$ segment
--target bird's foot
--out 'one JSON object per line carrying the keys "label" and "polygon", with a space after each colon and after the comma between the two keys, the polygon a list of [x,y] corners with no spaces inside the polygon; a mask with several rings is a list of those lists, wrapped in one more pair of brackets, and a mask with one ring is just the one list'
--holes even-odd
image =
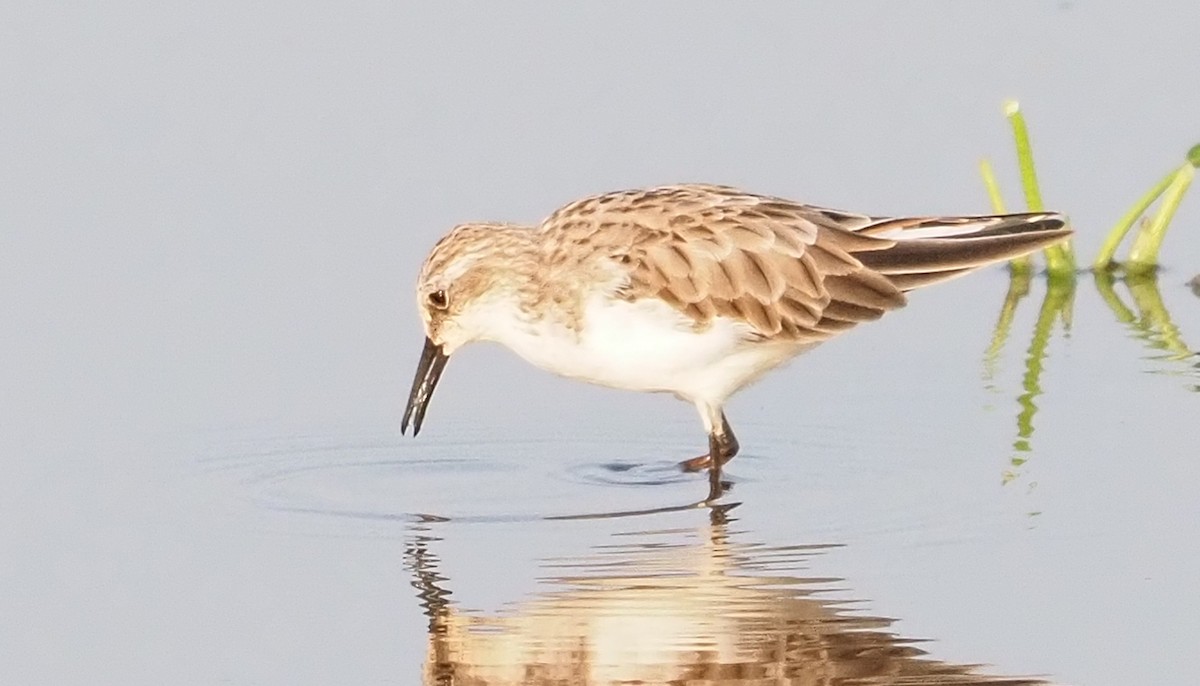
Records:
{"label": "bird's foot", "polygon": [[[708,470],[712,467],[712,459],[709,454],[705,454],[677,463],[680,470],[684,472],[696,472]],[[725,454],[720,457],[718,466],[723,466],[729,462],[734,456],[730,454]]]}
{"label": "bird's foot", "polygon": [[710,466],[712,462],[709,454],[705,454],[687,460],[681,461],[678,466],[683,472],[697,472],[707,470]]}

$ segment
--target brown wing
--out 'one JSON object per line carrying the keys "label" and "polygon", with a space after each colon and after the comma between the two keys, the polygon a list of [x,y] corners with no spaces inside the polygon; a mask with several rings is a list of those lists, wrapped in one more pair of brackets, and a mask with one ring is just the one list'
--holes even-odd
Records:
{"label": "brown wing", "polygon": [[834,227],[844,225],[857,229],[874,223],[872,218],[796,204],[786,200],[747,194],[726,187],[686,185],[606,194],[585,199],[562,208],[541,225],[553,262],[567,252],[584,252],[619,269],[628,277],[620,293],[631,300],[659,297],[703,326],[719,315],[744,320],[761,336],[784,336],[801,340],[823,340],[860,322],[879,318],[884,312],[905,305],[905,296],[888,278],[864,266],[857,255],[884,250],[896,245],[894,240],[869,236]]}

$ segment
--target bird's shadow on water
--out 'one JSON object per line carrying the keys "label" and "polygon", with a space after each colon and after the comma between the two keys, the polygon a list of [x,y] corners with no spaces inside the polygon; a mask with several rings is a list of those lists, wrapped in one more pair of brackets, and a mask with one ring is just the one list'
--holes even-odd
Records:
{"label": "bird's shadow on water", "polygon": [[957,684],[1004,683],[1009,685],[1043,683],[1034,677],[998,677],[980,673],[979,666],[938,661],[916,645],[925,639],[902,636],[890,629],[896,620],[867,613],[864,601],[853,598],[841,579],[813,574],[811,562],[837,545],[770,545],[750,540],[750,533],[736,529],[731,504],[708,507],[707,522],[662,528],[662,518],[647,519],[645,528],[616,527],[578,555],[540,555],[536,563],[539,584],[533,594],[500,602],[500,611],[481,611],[456,603],[454,589],[485,583],[505,573],[492,563],[453,570],[444,566],[437,551],[456,537],[458,523],[418,519],[405,528],[405,570],[427,622],[423,684],[447,684],[678,683],[758,684],[782,679],[790,683],[854,683]]}

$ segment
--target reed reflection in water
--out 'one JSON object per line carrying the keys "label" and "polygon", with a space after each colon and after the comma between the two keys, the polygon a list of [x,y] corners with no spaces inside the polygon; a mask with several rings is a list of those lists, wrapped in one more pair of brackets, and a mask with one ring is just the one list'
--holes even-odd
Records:
{"label": "reed reflection in water", "polygon": [[[1148,353],[1144,358],[1155,365],[1146,371],[1182,378],[1188,391],[1200,393],[1200,354],[1188,345],[1163,300],[1157,272],[1127,273],[1099,270],[1093,273],[1093,281],[1103,303],[1131,337],[1139,341]],[[1003,483],[1015,482],[1031,454],[1039,399],[1043,392],[1041,378],[1047,364],[1049,347],[1058,330],[1065,336],[1073,323],[1077,286],[1076,274],[1063,277],[1047,277],[1045,293],[1026,350],[1021,390],[1015,399],[1018,407],[1012,457],[1002,476]],[[1012,335],[1014,317],[1021,302],[1030,294],[1032,278],[1030,272],[1013,272],[1008,289],[983,360],[983,378],[989,390],[998,391],[995,380],[1003,350]],[[1200,275],[1187,284],[1200,295]],[[1132,308],[1118,291],[1118,286],[1123,287],[1132,303]]]}
{"label": "reed reflection in water", "polygon": [[439,539],[428,522],[414,528],[406,553],[408,567],[429,622],[429,646],[423,672],[424,684],[561,684],[1034,684],[1037,678],[984,676],[975,665],[952,664],[929,658],[914,640],[887,630],[894,620],[855,611],[835,579],[803,576],[807,561],[829,546],[769,546],[738,540],[740,533],[731,529],[724,510],[716,509],[708,528],[629,532],[579,558],[544,560],[539,567],[547,572],[546,588],[511,611],[490,615],[462,611],[451,599],[452,580],[441,571],[435,549]]}

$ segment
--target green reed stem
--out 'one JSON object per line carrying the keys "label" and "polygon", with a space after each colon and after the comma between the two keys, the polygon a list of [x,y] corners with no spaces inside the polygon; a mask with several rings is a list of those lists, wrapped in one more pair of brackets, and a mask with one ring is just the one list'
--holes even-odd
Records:
{"label": "green reed stem", "polygon": [[1093,265],[1095,270],[1103,270],[1112,268],[1115,264],[1114,259],[1115,253],[1119,245],[1138,218],[1142,216],[1153,202],[1172,184],[1179,170],[1177,169],[1169,173],[1137,201],[1126,214],[1122,216],[1108,234]]}
{"label": "green reed stem", "polygon": [[1195,168],[1190,163],[1179,167],[1170,184],[1163,194],[1163,199],[1158,210],[1150,220],[1139,232],[1131,248],[1126,270],[1132,272],[1142,272],[1151,270],[1156,266],[1159,252],[1170,222],[1183,198],[1195,175]]}
{"label": "green reed stem", "polygon": [[1136,202],[1133,207],[1122,216],[1108,234],[1093,265],[1095,270],[1110,269],[1116,266],[1115,253],[1121,242],[1134,224],[1161,195],[1167,194],[1157,213],[1143,225],[1131,249],[1129,265],[1134,271],[1144,271],[1154,266],[1168,226],[1200,163],[1200,144],[1196,144],[1187,152],[1185,164],[1170,172]]}
{"label": "green reed stem", "polygon": [[[1044,208],[1036,173],[1027,126],[1017,100],[1005,101],[1004,110],[1012,128],[1016,147],[1023,190],[1028,210],[1032,212],[1042,212]],[[1044,252],[1047,263],[1047,271],[1051,274],[1061,274],[1074,273],[1075,263],[1071,242],[1067,241],[1047,248]]]}
{"label": "green reed stem", "polygon": [[993,211],[997,214],[1003,214],[1007,213],[1005,205],[994,170],[989,160],[985,158],[980,160],[979,167],[989,198]]}
{"label": "green reed stem", "polygon": [[1028,210],[1032,212],[1039,212],[1044,210],[1043,204],[1037,179],[1027,127],[1018,102],[1011,100],[1005,102],[1004,107],[1005,114],[1009,121],[1013,132],[1017,153],[1023,192]]}
{"label": "green reed stem", "polygon": [[[989,159],[983,158],[979,165],[984,184],[994,213],[1004,215],[1007,211],[994,170]],[[1025,255],[1009,261],[1010,272],[1015,275],[1026,275],[1032,273],[1033,265],[1031,256]]]}

